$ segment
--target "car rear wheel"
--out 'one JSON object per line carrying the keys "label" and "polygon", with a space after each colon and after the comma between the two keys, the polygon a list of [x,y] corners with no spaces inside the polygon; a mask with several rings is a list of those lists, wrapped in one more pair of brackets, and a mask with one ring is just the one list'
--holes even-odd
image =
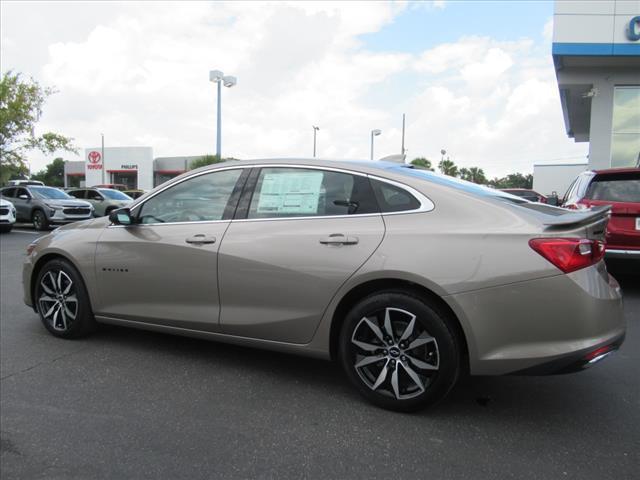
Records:
{"label": "car rear wheel", "polygon": [[399,411],[413,411],[433,404],[444,398],[455,384],[460,373],[460,348],[455,333],[451,328],[446,314],[430,301],[399,291],[377,293],[365,298],[352,308],[343,324],[340,339],[340,359],[347,376],[361,394],[373,403],[387,409]]}
{"label": "car rear wheel", "polygon": [[81,277],[75,268],[65,260],[56,259],[48,262],[39,272],[35,290],[35,299],[39,315],[44,325],[53,335],[64,338],[75,338],[83,336],[95,330],[95,320],[92,313],[87,292]]}
{"label": "car rear wheel", "polygon": [[45,214],[40,210],[35,210],[32,215],[32,221],[35,229],[39,231],[43,231],[49,229],[49,222]]}

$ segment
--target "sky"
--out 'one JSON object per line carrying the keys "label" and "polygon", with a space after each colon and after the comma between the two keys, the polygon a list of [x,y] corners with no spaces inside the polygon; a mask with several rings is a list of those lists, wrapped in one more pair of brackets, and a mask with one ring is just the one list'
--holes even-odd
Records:
{"label": "sky", "polygon": [[[74,138],[80,150],[100,145],[100,134],[104,132],[106,146],[152,146],[155,157],[216,153],[216,91],[207,74],[214,69],[238,77],[237,85],[222,91],[222,155],[238,158],[311,157],[313,145],[313,124],[320,128],[316,138],[319,158],[369,158],[371,129],[383,130],[375,140],[375,158],[400,153],[402,114],[406,114],[406,145],[408,158],[425,157],[437,163],[443,150],[460,167],[479,166],[491,177],[517,172],[532,173],[534,163],[584,162],[589,146],[566,137],[551,52],[553,1],[316,2],[41,2],[0,2],[0,70],[14,70],[59,90],[46,103],[37,132],[54,131]],[[42,168],[57,155],[73,161],[83,158],[69,153],[46,156],[32,152],[29,159],[33,172]]]}

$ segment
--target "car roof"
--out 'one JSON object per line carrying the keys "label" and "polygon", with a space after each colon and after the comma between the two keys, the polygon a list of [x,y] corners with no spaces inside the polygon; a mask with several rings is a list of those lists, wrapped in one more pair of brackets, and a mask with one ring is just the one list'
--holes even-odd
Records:
{"label": "car roof", "polygon": [[624,168],[616,168],[604,169],[592,170],[592,172],[599,175],[627,173],[640,173],[640,167],[626,167]]}
{"label": "car roof", "polygon": [[357,171],[374,173],[377,171],[392,169],[399,167],[413,168],[410,164],[406,164],[386,161],[377,161],[354,159],[338,159],[316,158],[265,158],[261,159],[232,160],[224,162],[216,163],[202,167],[201,170],[214,169],[225,167],[240,166],[244,165],[249,166],[272,165],[272,164],[283,165],[313,166],[320,167],[352,169]]}

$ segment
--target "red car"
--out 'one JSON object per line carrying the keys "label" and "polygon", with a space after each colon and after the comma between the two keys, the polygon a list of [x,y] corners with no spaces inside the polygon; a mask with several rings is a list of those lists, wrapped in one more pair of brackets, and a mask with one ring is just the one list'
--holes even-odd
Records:
{"label": "red car", "polygon": [[610,220],[608,224],[606,236],[606,254],[608,258],[628,258],[633,257],[640,260],[640,168],[619,168],[605,170],[585,171],[576,178],[565,195],[562,206],[571,209],[585,209],[593,206],[608,205],[612,207]]}

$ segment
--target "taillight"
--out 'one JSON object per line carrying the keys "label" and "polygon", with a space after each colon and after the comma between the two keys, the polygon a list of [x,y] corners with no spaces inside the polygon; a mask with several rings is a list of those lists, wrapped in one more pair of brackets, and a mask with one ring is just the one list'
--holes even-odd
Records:
{"label": "taillight", "polygon": [[604,243],[597,240],[593,240],[573,238],[538,238],[529,240],[529,245],[538,253],[549,261],[566,274],[589,266],[598,262],[603,258],[605,251]]}

